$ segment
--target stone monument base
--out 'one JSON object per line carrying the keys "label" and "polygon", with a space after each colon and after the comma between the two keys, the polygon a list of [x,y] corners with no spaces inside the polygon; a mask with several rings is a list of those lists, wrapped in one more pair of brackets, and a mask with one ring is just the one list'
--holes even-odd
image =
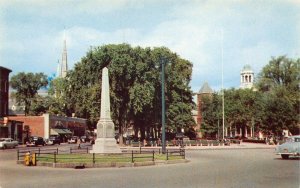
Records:
{"label": "stone monument base", "polygon": [[92,150],[90,150],[90,153],[120,153],[122,152],[120,148],[116,142],[116,139],[114,138],[98,138],[95,140],[95,144],[93,146]]}

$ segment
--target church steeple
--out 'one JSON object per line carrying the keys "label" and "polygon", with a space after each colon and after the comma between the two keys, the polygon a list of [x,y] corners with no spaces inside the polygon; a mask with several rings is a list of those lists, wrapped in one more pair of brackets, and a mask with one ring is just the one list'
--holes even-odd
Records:
{"label": "church steeple", "polygon": [[67,52],[66,37],[66,32],[64,31],[63,47],[62,58],[60,62],[58,59],[57,75],[58,78],[65,78],[67,74],[68,70],[67,56]]}
{"label": "church steeple", "polygon": [[66,40],[66,34],[64,30],[64,34],[63,49],[62,57],[61,68],[61,76],[59,76],[63,78],[66,77],[66,75],[68,71],[67,57],[67,53]]}

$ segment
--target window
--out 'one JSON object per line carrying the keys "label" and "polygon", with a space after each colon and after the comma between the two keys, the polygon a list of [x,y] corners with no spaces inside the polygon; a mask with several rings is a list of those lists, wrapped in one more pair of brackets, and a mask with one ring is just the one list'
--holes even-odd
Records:
{"label": "window", "polygon": [[4,92],[7,93],[8,91],[7,85],[7,81],[5,81],[4,88]]}

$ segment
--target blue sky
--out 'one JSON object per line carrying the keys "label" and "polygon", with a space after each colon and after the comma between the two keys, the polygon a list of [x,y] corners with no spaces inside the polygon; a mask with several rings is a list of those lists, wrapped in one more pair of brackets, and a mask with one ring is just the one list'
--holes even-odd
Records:
{"label": "blue sky", "polygon": [[191,84],[193,91],[198,91],[204,82],[208,82],[211,87],[216,91],[221,88],[221,73],[222,69],[221,52],[221,30],[223,30],[224,70],[224,88],[234,87],[238,88],[240,84],[240,72],[244,65],[249,64],[256,74],[268,63],[272,56],[286,55],[291,58],[300,57],[300,0],[229,0],[225,1],[217,0],[90,0],[65,1],[57,0],[48,1],[44,0],[0,0],[0,65],[12,69],[12,75],[22,72],[43,72],[48,75],[56,73],[57,61],[61,59],[63,45],[64,27],[66,32],[69,69],[73,67],[86,53],[90,47],[106,44],[117,44],[125,42],[134,46],[150,47],[165,46],[193,63],[193,74]]}

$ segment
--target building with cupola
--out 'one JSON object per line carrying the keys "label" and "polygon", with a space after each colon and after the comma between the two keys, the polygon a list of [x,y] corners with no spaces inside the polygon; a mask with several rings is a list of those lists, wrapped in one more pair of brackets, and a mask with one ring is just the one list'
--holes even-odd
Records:
{"label": "building with cupola", "polygon": [[250,65],[245,65],[241,71],[240,76],[241,74],[240,87],[242,89],[244,89],[249,88],[247,89],[253,88],[254,82],[254,73]]}

